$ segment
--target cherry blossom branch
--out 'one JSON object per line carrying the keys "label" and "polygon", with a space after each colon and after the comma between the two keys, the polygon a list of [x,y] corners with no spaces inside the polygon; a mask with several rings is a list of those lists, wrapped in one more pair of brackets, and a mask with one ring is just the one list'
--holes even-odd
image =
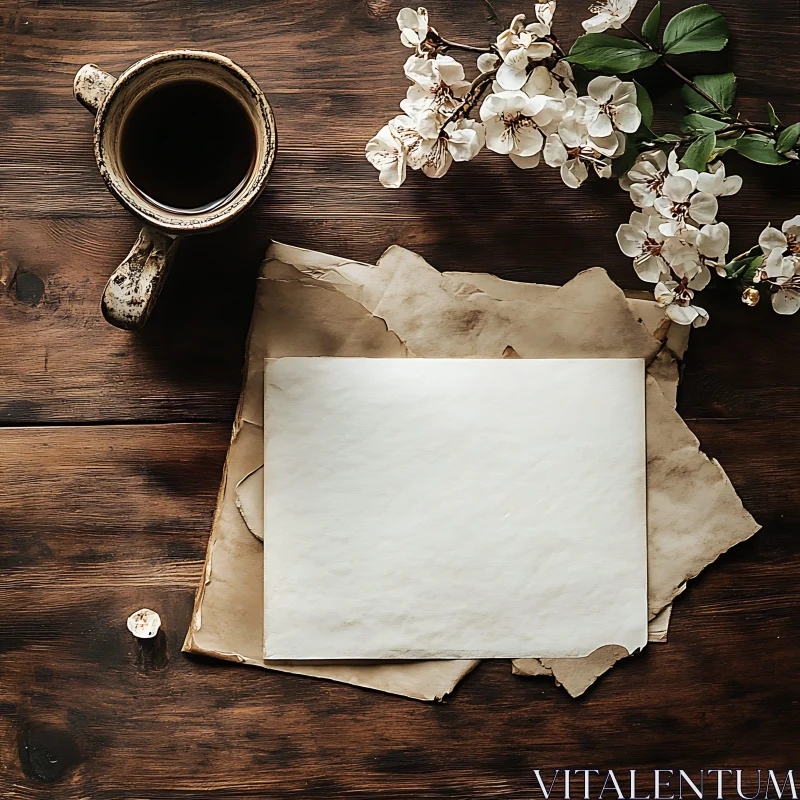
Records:
{"label": "cherry blossom branch", "polygon": [[632,37],[651,51],[658,53],[662,56],[662,62],[666,68],[670,71],[685,84],[711,104],[721,115],[726,116],[728,112],[721,105],[689,78],[683,74],[663,58],[663,54],[627,25],[623,24],[622,26]]}
{"label": "cherry blossom branch", "polygon": [[497,73],[497,69],[494,69],[477,76],[470,85],[465,94],[462,102],[445,121],[440,128],[440,137],[444,132],[449,124],[463,117],[467,117],[480,100],[484,92],[492,82]]}
{"label": "cherry blossom branch", "polygon": [[707,93],[700,88],[696,83],[684,75],[671,64],[664,59],[663,63],[666,68],[709,103],[723,116],[727,116],[727,111]]}
{"label": "cherry blossom branch", "polygon": [[482,54],[494,52],[491,46],[481,47],[456,42],[446,39],[436,32],[430,31],[429,38],[433,40],[437,45],[442,47],[446,50],[457,50]]}
{"label": "cherry blossom branch", "polygon": [[553,34],[548,36],[544,37],[545,41],[549,42],[553,47],[556,52],[560,58],[564,58],[567,54],[558,42],[557,38]]}

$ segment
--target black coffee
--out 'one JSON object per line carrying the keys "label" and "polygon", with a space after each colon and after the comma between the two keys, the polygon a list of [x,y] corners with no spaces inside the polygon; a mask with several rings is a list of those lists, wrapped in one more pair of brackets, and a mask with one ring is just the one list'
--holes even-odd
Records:
{"label": "black coffee", "polygon": [[134,187],[149,200],[166,209],[189,213],[207,211],[219,206],[235,194],[250,174],[255,161],[256,141],[254,126],[242,103],[226,90],[201,80],[179,80],[158,86],[137,101],[124,121],[120,142],[120,153],[122,165]]}

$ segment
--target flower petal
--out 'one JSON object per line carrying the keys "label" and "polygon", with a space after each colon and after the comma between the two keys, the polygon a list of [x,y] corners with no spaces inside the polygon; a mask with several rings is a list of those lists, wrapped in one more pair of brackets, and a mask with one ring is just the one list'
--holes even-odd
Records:
{"label": "flower petal", "polygon": [[462,128],[453,132],[448,134],[447,146],[450,153],[455,161],[468,161],[472,159],[477,155],[484,145],[485,139],[483,126],[478,124],[471,128]]}
{"label": "flower petal", "polygon": [[542,95],[550,90],[552,82],[552,78],[549,70],[543,66],[537,66],[532,70],[523,87],[523,91],[530,96]]}
{"label": "flower petal", "polygon": [[540,162],[541,154],[537,153],[531,156],[521,156],[515,153],[510,153],[509,157],[516,166],[522,169],[528,169],[535,168]]}
{"label": "flower petal", "polygon": [[601,138],[609,136],[613,131],[613,126],[611,120],[606,113],[599,113],[597,117],[588,124],[588,132],[591,136]]}
{"label": "flower petal", "polygon": [[718,171],[714,173],[707,172],[699,174],[696,186],[697,190],[706,193],[718,196],[723,193],[724,173]]}
{"label": "flower petal", "polygon": [[641,113],[637,106],[631,103],[624,103],[615,107],[614,122],[617,129],[627,133],[633,133],[637,131],[641,123]]}
{"label": "flower petal", "polygon": [[482,73],[488,72],[496,68],[500,60],[494,53],[483,53],[478,57],[477,62],[478,70]]}
{"label": "flower petal", "polygon": [[523,70],[527,68],[529,59],[526,50],[520,47],[510,50],[504,57],[504,63],[515,70]]}
{"label": "flower petal", "polygon": [[527,75],[525,69],[520,70],[514,69],[508,64],[504,63],[499,68],[496,76],[496,80],[504,90],[519,90],[525,83],[527,79]]}
{"label": "flower petal", "polygon": [[585,181],[588,176],[588,171],[585,165],[577,159],[573,159],[562,166],[560,172],[563,182],[570,188],[577,188]]}
{"label": "flower petal", "polygon": [[773,308],[778,314],[787,315],[791,315],[797,312],[800,307],[800,294],[794,291],[790,292],[780,290],[772,295],[772,304]]}
{"label": "flower petal", "polygon": [[796,239],[800,237],[800,214],[784,222],[781,229],[784,234],[792,234]]}
{"label": "flower petal", "polygon": [[602,104],[609,102],[612,98],[615,92],[622,82],[616,76],[598,76],[589,82],[587,89],[589,96],[596,101]]}
{"label": "flower petal", "polygon": [[607,30],[612,20],[612,16],[607,12],[600,12],[591,18],[582,22],[582,26],[587,33],[601,33]]}
{"label": "flower petal", "polygon": [[512,152],[524,157],[531,156],[541,152],[544,142],[544,138],[541,132],[535,127],[530,127],[517,130],[515,145]]}
{"label": "flower petal", "polygon": [[766,254],[773,250],[778,250],[782,253],[787,247],[788,243],[785,234],[772,226],[768,226],[759,236],[758,244]]}
{"label": "flower petal", "polygon": [[677,283],[673,281],[665,281],[657,284],[654,290],[654,296],[659,305],[666,306],[674,301],[674,290],[677,286]]}
{"label": "flower petal", "polygon": [[641,260],[634,261],[634,268],[639,278],[644,281],[650,283],[656,283],[661,280],[668,271],[663,261],[655,255],[650,255]]}
{"label": "flower petal", "polygon": [[666,315],[673,321],[681,325],[692,325],[698,315],[696,308],[692,306],[682,306],[672,303],[666,308]]}
{"label": "flower petal", "polygon": [[729,251],[730,229],[726,223],[722,222],[712,225],[705,225],[701,228],[699,236],[697,238],[697,246],[700,252],[704,255],[711,258],[719,258],[725,255]]}
{"label": "flower petal", "polygon": [[647,238],[645,232],[631,224],[623,224],[619,226],[616,235],[617,241],[621,251],[628,257],[636,258],[642,254],[643,250],[642,246]]}
{"label": "flower petal", "polygon": [[697,223],[704,224],[714,223],[718,209],[718,202],[716,197],[710,194],[699,192],[692,196],[689,205],[690,215]]}
{"label": "flower petal", "polygon": [[554,50],[553,45],[548,42],[536,42],[527,47],[527,54],[533,61],[540,61],[548,58],[553,54]]}
{"label": "flower petal", "polygon": [[568,153],[560,137],[556,134],[551,134],[547,139],[543,152],[545,162],[552,167],[561,167],[568,161]]}
{"label": "flower petal", "polygon": [[708,267],[704,265],[701,265],[696,275],[689,281],[688,286],[691,289],[697,291],[701,291],[707,286],[711,279],[711,273]]}
{"label": "flower petal", "polygon": [[656,191],[645,184],[641,183],[633,183],[629,189],[632,202],[637,206],[643,208],[652,207],[656,199],[657,195]]}
{"label": "flower petal", "polygon": [[500,154],[508,154],[513,149],[514,141],[507,127],[501,118],[497,117],[493,117],[485,120],[486,140],[486,144],[487,148]]}
{"label": "flower petal", "polygon": [[455,59],[450,56],[442,55],[437,55],[435,61],[435,67],[441,79],[445,84],[450,85],[464,80],[465,74],[463,66]]}
{"label": "flower petal", "polygon": [[663,193],[670,200],[675,203],[682,203],[686,201],[694,188],[690,180],[685,177],[675,174],[671,174],[665,180],[663,186]]}
{"label": "flower petal", "polygon": [[631,81],[621,81],[613,93],[612,99],[615,106],[619,106],[625,104],[631,104],[636,105],[637,97],[637,90],[635,84]]}
{"label": "flower petal", "polygon": [[418,19],[417,12],[413,9],[409,7],[402,8],[397,16],[397,24],[400,30],[407,28],[416,28],[418,24]]}

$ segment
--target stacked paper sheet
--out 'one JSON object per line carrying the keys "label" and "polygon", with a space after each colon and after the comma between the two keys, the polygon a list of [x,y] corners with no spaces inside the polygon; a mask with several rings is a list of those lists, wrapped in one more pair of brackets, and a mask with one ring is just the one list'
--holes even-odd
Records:
{"label": "stacked paper sheet", "polygon": [[[248,349],[247,373],[206,560],[206,568],[184,649],[275,669],[328,678],[423,699],[439,699],[476,665],[475,659],[365,663],[265,662],[263,651],[263,549],[256,536],[263,535],[263,359],[296,356],[466,358],[642,359],[646,365],[648,597],[651,641],[664,639],[671,602],[689,580],[729,547],[753,534],[758,527],[740,502],[720,466],[699,452],[697,441],[674,410],[679,358],[686,347],[686,329],[666,328],[660,311],[653,301],[626,298],[601,269],[587,270],[561,288],[505,282],[487,275],[464,273],[440,274],[411,252],[391,247],[375,267],[276,244],[271,246],[261,272]],[[517,674],[551,674],[574,695],[579,694],[631,648],[611,644],[584,658],[517,659],[512,663]]]}

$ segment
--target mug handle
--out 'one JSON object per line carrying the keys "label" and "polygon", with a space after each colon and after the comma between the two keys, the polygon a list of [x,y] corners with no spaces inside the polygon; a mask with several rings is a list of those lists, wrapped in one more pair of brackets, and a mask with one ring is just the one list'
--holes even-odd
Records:
{"label": "mug handle", "polygon": [[[103,293],[101,308],[104,318],[111,324],[121,329],[135,330],[144,326],[155,304],[178,246],[179,239],[146,226],[141,229],[136,242],[128,255],[109,278]],[[96,114],[116,81],[115,77],[105,72],[93,64],[87,64],[80,69],[75,76],[73,88],[76,99],[90,111]]]}
{"label": "mug handle", "polygon": [[135,330],[144,326],[148,319],[157,299],[180,241],[178,237],[167,235],[145,225],[130,252],[110,277],[104,289],[101,305],[103,316],[111,324],[121,329]]}

